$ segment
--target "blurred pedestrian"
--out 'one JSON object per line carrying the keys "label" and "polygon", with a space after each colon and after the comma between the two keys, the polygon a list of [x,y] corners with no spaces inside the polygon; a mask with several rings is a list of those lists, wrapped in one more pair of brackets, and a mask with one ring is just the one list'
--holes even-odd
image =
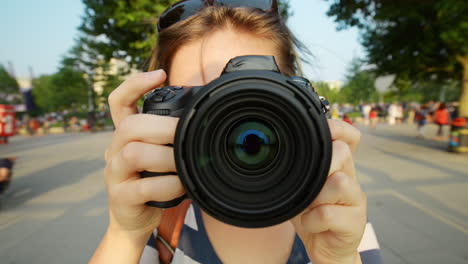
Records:
{"label": "blurred pedestrian", "polygon": [[450,118],[449,112],[447,108],[445,103],[440,103],[440,104],[437,110],[435,111],[434,116],[434,121],[438,126],[438,130],[437,134],[435,138],[437,140],[443,139],[443,128],[444,126],[449,124]]}
{"label": "blurred pedestrian", "polygon": [[416,114],[416,119],[415,117],[418,127],[418,137],[424,138],[425,136],[425,125],[427,124],[429,112],[428,114],[428,108],[426,104],[425,104],[420,107]]}
{"label": "blurred pedestrian", "polygon": [[50,117],[46,116],[44,119],[44,120],[42,124],[43,132],[44,134],[48,134],[49,132],[49,131],[51,124]]}
{"label": "blurred pedestrian", "polygon": [[398,111],[397,104],[393,103],[389,105],[388,110],[388,123],[389,125],[393,125],[397,122],[396,121],[398,115]]}
{"label": "blurred pedestrian", "polygon": [[396,123],[399,124],[403,123],[404,117],[404,109],[403,104],[397,104],[396,107]]}
{"label": "blurred pedestrian", "polygon": [[376,107],[373,107],[370,112],[369,115],[370,123],[370,127],[374,129],[375,129],[378,121],[378,112]]}
{"label": "blurred pedestrian", "polygon": [[407,124],[413,124],[414,122],[417,109],[417,106],[412,104],[409,106],[408,115],[406,121]]}
{"label": "blurred pedestrian", "polygon": [[9,157],[7,158],[0,158],[0,195],[2,195],[7,189],[11,181],[12,173],[13,166],[15,161],[18,158],[14,157]]}
{"label": "blurred pedestrian", "polygon": [[71,132],[79,132],[81,130],[81,126],[80,121],[76,116],[72,116],[69,121],[69,125]]}
{"label": "blurred pedestrian", "polygon": [[364,123],[366,126],[370,124],[370,119],[369,115],[372,108],[370,104],[366,103],[362,106],[362,116],[364,120]]}
{"label": "blurred pedestrian", "polygon": [[451,102],[448,107],[448,109],[450,116],[450,120],[455,120],[458,116],[458,102]]}

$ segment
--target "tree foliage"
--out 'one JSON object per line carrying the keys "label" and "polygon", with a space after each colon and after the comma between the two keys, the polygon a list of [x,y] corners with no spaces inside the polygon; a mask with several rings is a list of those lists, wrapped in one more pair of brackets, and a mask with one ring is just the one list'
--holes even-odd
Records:
{"label": "tree foliage", "polygon": [[33,80],[34,89],[33,90],[33,94],[37,104],[44,111],[56,111],[78,107],[87,103],[88,93],[87,82],[83,75],[83,72],[77,70],[69,66],[63,66],[58,72],[52,75],[43,75]]}
{"label": "tree foliage", "polygon": [[3,65],[0,64],[0,103],[4,103],[8,102],[7,97],[13,94],[18,94],[19,92],[19,86],[15,78],[10,75]]}
{"label": "tree foliage", "polygon": [[339,89],[332,89],[327,83],[323,82],[313,82],[313,86],[316,91],[320,96],[324,96],[330,103],[343,103],[346,101],[343,95],[340,91]]}
{"label": "tree foliage", "polygon": [[[413,81],[422,81],[434,80],[441,82],[457,79],[462,79],[462,71],[468,72],[468,2],[460,0],[330,0],[332,3],[327,13],[330,16],[334,17],[339,29],[356,26],[360,28],[362,43],[368,54],[368,62],[377,66],[378,73],[392,73],[409,78]],[[468,85],[465,81],[465,95],[461,100],[466,106],[466,114],[468,114]]]}
{"label": "tree foliage", "polygon": [[456,56],[467,56],[468,50],[468,5],[465,1],[455,0],[395,0],[391,1],[381,0],[334,0],[327,14],[335,17],[335,21],[339,23],[340,29],[350,26],[356,26],[362,29],[362,43],[369,54],[369,62],[378,66],[378,71],[385,73],[409,73],[413,77],[418,76],[426,78],[433,74],[438,74],[443,78],[449,77],[458,78],[461,69],[456,60]]}
{"label": "tree foliage", "polygon": [[345,98],[346,102],[356,104],[364,102],[378,102],[378,94],[375,88],[375,73],[371,70],[367,70],[363,69],[364,62],[360,59],[354,58],[348,67],[346,76],[346,80],[345,84],[341,90],[341,95]]}
{"label": "tree foliage", "polygon": [[412,82],[407,79],[401,78],[396,80],[390,89],[384,95],[384,101],[389,102],[397,101],[404,102],[417,102],[424,103],[430,101],[439,101],[452,102],[457,100],[460,98],[461,90],[461,86],[459,80],[440,81]]}

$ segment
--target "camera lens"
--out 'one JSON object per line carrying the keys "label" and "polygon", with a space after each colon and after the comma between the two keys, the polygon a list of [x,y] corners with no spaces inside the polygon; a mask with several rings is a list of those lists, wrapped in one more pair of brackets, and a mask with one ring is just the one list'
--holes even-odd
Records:
{"label": "camera lens", "polygon": [[291,218],[306,208],[318,194],[326,179],[331,157],[331,142],[326,121],[314,107],[313,102],[299,90],[287,83],[280,84],[274,81],[257,79],[223,80],[223,83],[212,83],[198,92],[181,119],[176,134],[175,153],[179,176],[190,198],[200,206],[205,212],[226,223],[244,227],[264,227],[278,224]]}
{"label": "camera lens", "polygon": [[238,166],[246,170],[257,170],[266,166],[273,161],[278,152],[278,137],[272,128],[260,120],[247,120],[239,122],[233,126],[232,131],[229,133],[227,145],[227,156]]}

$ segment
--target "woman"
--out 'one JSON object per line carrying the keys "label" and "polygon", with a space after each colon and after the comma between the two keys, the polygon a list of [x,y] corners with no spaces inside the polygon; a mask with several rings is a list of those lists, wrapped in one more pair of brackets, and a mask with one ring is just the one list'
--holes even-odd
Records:
{"label": "woman", "polygon": [[[190,86],[203,85],[220,76],[225,65],[231,58],[244,55],[274,55],[284,75],[294,75],[298,67],[293,37],[278,15],[275,1],[228,1],[232,7],[211,6],[192,10],[193,6],[203,1],[181,1],[160,18],[158,28],[160,33],[158,46],[153,56],[151,69],[163,69],[140,74],[124,82],[111,94],[109,99],[113,121],[117,128],[111,145],[105,153],[106,160],[105,179],[109,196],[110,220],[107,232],[92,258],[90,263],[138,263],[146,243],[160,223],[163,210],[143,205],[148,201],[168,201],[180,196],[185,192],[177,176],[150,178],[140,178],[137,173],[142,170],[157,172],[176,171],[172,148],[164,145],[173,142],[178,119],[164,116],[137,114],[136,103],[145,93],[164,84]],[[343,121],[329,121],[333,142],[333,159],[328,179],[320,194],[305,211],[289,221],[272,227],[257,229],[248,229],[227,225],[195,208],[195,213],[199,213],[199,226],[204,228],[209,246],[202,248],[200,254],[206,257],[211,254],[213,258],[205,259],[203,263],[286,263],[296,251],[301,251],[314,263],[362,263],[358,248],[366,226],[366,197],[357,182],[352,155],[358,144],[360,137],[359,131]],[[190,256],[181,256],[186,260],[174,259],[172,263],[186,263]],[[256,8],[246,7],[245,4],[261,4]],[[191,241],[194,248],[200,241]],[[308,263],[309,259],[295,263]],[[194,11],[189,14],[177,12]],[[302,244],[296,248],[297,241]]]}

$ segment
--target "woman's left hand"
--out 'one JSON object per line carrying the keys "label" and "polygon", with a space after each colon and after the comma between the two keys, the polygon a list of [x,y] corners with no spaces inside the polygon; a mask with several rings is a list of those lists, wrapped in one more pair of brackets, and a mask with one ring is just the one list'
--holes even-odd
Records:
{"label": "woman's left hand", "polygon": [[361,189],[356,177],[352,152],[356,149],[360,139],[360,133],[358,129],[344,122],[335,120],[329,120],[329,124],[333,142],[333,152],[331,165],[328,177],[320,193],[308,208],[291,220],[297,233],[301,239],[313,264],[325,263],[329,264],[334,263],[362,263],[357,249],[362,238],[367,220],[366,216],[367,204],[366,196]]}

